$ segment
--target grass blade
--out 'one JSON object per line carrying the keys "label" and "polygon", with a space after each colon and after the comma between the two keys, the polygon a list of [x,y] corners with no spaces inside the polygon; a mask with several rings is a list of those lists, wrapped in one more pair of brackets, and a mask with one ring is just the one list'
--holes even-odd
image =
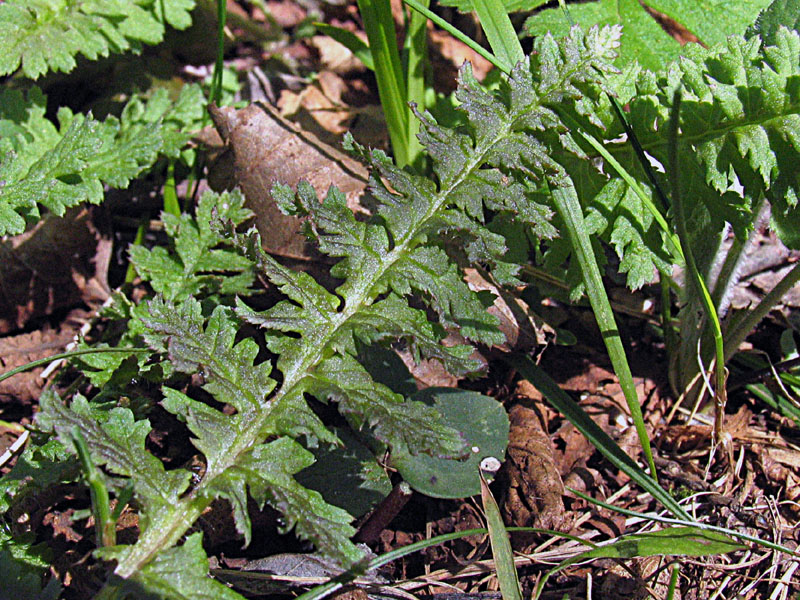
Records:
{"label": "grass blade", "polygon": [[493,475],[501,465],[495,458],[490,458],[481,463],[480,475],[481,495],[484,512],[486,516],[491,546],[498,580],[503,600],[522,600],[522,594],[509,537],[498,506],[484,474],[484,463],[492,462],[497,465],[489,471]]}
{"label": "grass blade", "polygon": [[[424,15],[416,11],[411,11],[404,48],[404,69],[407,92],[407,103],[413,103],[422,113],[425,109],[425,94],[426,90],[425,79],[425,71],[428,60],[427,25],[427,20]],[[426,160],[422,145],[417,136],[419,132],[420,124],[419,120],[413,116],[409,116],[406,135],[412,164],[421,172],[425,170],[424,167]],[[430,0],[423,0],[423,5],[427,8]]]}
{"label": "grass blade", "polygon": [[224,53],[225,29],[227,14],[227,5],[225,0],[217,0],[216,4],[217,12],[217,45],[215,63],[210,87],[209,100],[210,103],[219,104],[221,99],[222,89],[222,82],[224,63]]}
{"label": "grass blade", "polygon": [[498,0],[473,0],[473,6],[475,10],[493,53],[506,66],[509,71],[518,63],[524,59],[524,52],[502,1]]}
{"label": "grass blade", "polygon": [[448,22],[428,9],[416,0],[402,0],[405,4],[421,14],[446,31],[455,38],[465,44],[482,57],[489,61],[497,68],[506,74],[510,74],[510,69],[506,63],[484,48]]}
{"label": "grass blade", "polygon": [[373,59],[380,100],[384,113],[396,163],[402,167],[414,162],[410,152],[407,135],[410,112],[406,104],[407,94],[400,57],[396,41],[396,32],[388,0],[358,0],[358,5],[368,39],[369,46]]}
{"label": "grass blade", "polygon": [[643,513],[611,505],[587,495],[572,488],[566,488],[572,493],[590,503],[618,513],[644,520],[689,527],[694,527],[706,531],[717,532],[738,539],[753,543],[762,547],[781,552],[795,558],[800,558],[798,551],[779,544],[731,529],[697,522],[689,519],[678,519]]}
{"label": "grass blade", "polygon": [[571,565],[590,559],[600,558],[623,559],[638,557],[661,556],[680,556],[701,557],[727,553],[746,548],[722,533],[708,531],[698,527],[673,527],[657,531],[631,534],[622,536],[612,542],[584,552],[564,561],[549,571],[541,578],[533,595],[534,599],[538,598],[549,577]]}
{"label": "grass blade", "polygon": [[631,414],[638,437],[653,478],[657,479],[656,471],[649,440],[633,379],[608,297],[604,288],[600,272],[585,225],[579,199],[573,183],[568,175],[563,173],[548,177],[548,183],[556,210],[563,221],[569,237],[572,249],[581,271],[588,298],[608,351],[611,362],[619,381]]}
{"label": "grass blade", "polygon": [[0,382],[20,373],[61,360],[88,354],[111,353],[140,353],[153,352],[148,348],[119,347],[117,348],[90,348],[70,351],[39,359],[25,364],[0,374]]}
{"label": "grass blade", "polygon": [[586,414],[580,406],[555,383],[550,376],[528,357],[523,355],[516,355],[507,359],[508,363],[519,372],[522,377],[529,381],[543,394],[544,398],[577,428],[601,453],[611,463],[626,474],[642,488],[649,493],[675,516],[690,522],[691,518],[671,495],[667,492],[634,461]]}
{"label": "grass blade", "polygon": [[681,97],[680,89],[673,93],[673,105],[669,123],[669,136],[668,155],[674,217],[677,235],[685,251],[685,263],[690,275],[691,284],[686,287],[699,299],[712,330],[715,344],[715,360],[713,366],[715,378],[714,390],[715,414],[713,433],[713,448],[722,443],[728,453],[732,453],[729,440],[724,436],[724,413],[727,400],[724,342],[719,318],[708,289],[698,269],[690,243],[680,186],[680,176],[678,156],[678,140]]}

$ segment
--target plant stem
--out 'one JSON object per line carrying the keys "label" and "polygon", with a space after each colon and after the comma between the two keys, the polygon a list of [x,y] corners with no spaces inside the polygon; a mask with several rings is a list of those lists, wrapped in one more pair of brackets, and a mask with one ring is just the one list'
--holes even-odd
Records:
{"label": "plant stem", "polygon": [[222,86],[222,77],[224,53],[224,31],[226,23],[227,13],[225,0],[217,0],[217,51],[210,92],[210,103],[219,104],[221,98]]}
{"label": "plant stem", "polygon": [[96,466],[92,461],[89,449],[80,430],[76,425],[72,432],[72,440],[78,455],[84,477],[89,487],[94,518],[97,542],[98,547],[114,546],[116,542],[116,524],[112,516],[108,490],[105,483]]}
{"label": "plant stem", "polygon": [[681,97],[680,90],[676,90],[673,96],[673,105],[669,123],[669,144],[668,148],[671,188],[676,230],[685,254],[686,264],[691,282],[688,287],[694,286],[708,321],[711,325],[715,344],[714,379],[715,416],[713,437],[715,445],[723,442],[724,414],[727,397],[725,382],[726,378],[724,344],[719,318],[706,285],[698,270],[688,233],[680,187],[680,174],[678,156],[678,140]]}
{"label": "plant stem", "polygon": [[177,198],[175,176],[175,160],[170,158],[167,169],[167,178],[164,186],[163,199],[164,211],[169,214],[179,217],[181,213],[180,203]]}
{"label": "plant stem", "polygon": [[562,172],[557,175],[551,175],[547,178],[556,211],[564,222],[573,252],[579,264],[588,298],[627,403],[652,477],[657,480],[657,476],[648,434],[630,369],[611,307],[585,225],[580,202],[572,181],[566,173]]}
{"label": "plant stem", "polygon": [[400,168],[412,163],[417,159],[412,155],[408,137],[410,113],[406,103],[408,97],[403,75],[403,71],[396,40],[396,32],[388,0],[357,0],[373,59],[380,100],[383,109],[395,159]]}
{"label": "plant stem", "polygon": [[674,563],[670,568],[670,579],[667,592],[666,600],[674,600],[677,587],[678,579],[680,571],[680,563]]}
{"label": "plant stem", "polygon": [[[149,214],[145,212],[137,228],[137,232],[131,246],[141,246],[144,239],[145,232],[149,221]],[[128,284],[132,283],[136,277],[136,270],[132,262],[129,261],[124,282]]]}

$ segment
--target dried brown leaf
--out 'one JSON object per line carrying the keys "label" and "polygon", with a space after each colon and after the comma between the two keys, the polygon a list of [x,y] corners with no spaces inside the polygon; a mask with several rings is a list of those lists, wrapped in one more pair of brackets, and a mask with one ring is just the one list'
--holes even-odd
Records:
{"label": "dried brown leaf", "polygon": [[111,252],[111,240],[100,233],[93,221],[89,210],[80,208],[71,209],[64,217],[47,216],[25,233],[0,241],[0,333],[6,333],[22,327],[32,318],[49,315],[60,309],[85,302],[90,304],[103,301],[108,297],[107,270]]}
{"label": "dried brown leaf", "polygon": [[[10,370],[28,363],[61,352],[73,339],[75,332],[67,329],[58,332],[47,330],[39,330],[19,335],[0,338],[0,371],[4,373]],[[29,371],[23,372],[0,383],[0,404],[8,402],[27,403],[37,400],[45,383],[39,376],[44,367]]]}
{"label": "dried brown leaf", "polygon": [[320,195],[325,194],[330,185],[335,185],[346,195],[349,207],[357,208],[359,198],[365,189],[368,175],[364,166],[333,147],[323,142],[314,134],[303,130],[285,119],[273,107],[258,103],[239,110],[228,107],[210,109],[216,128],[229,147],[217,167],[225,172],[208,179],[226,180],[226,186],[239,185],[247,198],[247,206],[256,213],[256,223],[266,250],[274,254],[297,259],[316,257],[301,230],[301,220],[281,213],[272,199],[271,190],[275,182],[282,182],[293,187],[301,180],[307,180]]}
{"label": "dried brown leaf", "polygon": [[571,517],[566,511],[563,503],[564,487],[557,465],[550,436],[542,422],[535,406],[526,393],[526,388],[531,386],[528,382],[521,382],[516,394],[520,401],[509,410],[510,427],[508,451],[502,478],[508,487],[507,494],[502,506],[503,516],[506,523],[524,526],[532,526],[555,529],[569,529]]}

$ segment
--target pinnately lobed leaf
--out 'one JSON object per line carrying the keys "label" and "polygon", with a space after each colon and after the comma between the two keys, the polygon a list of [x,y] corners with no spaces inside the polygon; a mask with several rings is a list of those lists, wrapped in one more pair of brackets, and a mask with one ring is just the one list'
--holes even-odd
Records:
{"label": "pinnately lobed leaf", "polygon": [[[193,485],[184,469],[168,471],[142,445],[150,425],[124,408],[114,408],[107,420],[78,397],[68,406],[56,398],[44,403],[39,423],[65,439],[66,427],[80,426],[96,462],[122,481],[131,478],[140,510],[140,536],[135,544],[105,549],[102,554],[117,561],[116,576],[146,586],[151,573],[177,570],[184,553],[171,550],[216,497],[230,501],[239,531],[249,541],[248,493],[260,504],[268,502],[284,514],[285,524],[342,564],[353,564],[361,555],[348,539],[353,532],[347,512],[326,504],[318,494],[301,487],[292,477],[314,459],[293,437],[332,443],[336,440],[307,406],[304,394],[335,402],[354,428],[366,430],[391,447],[402,443],[411,452],[454,458],[466,452],[459,433],[443,425],[437,411],[418,402],[409,402],[375,381],[357,359],[358,343],[402,339],[419,356],[440,359],[453,373],[473,373],[480,365],[470,357],[470,346],[444,346],[445,326],[458,326],[477,342],[496,343],[502,340],[494,319],[465,284],[445,241],[464,237],[486,266],[511,273],[501,237],[485,231],[484,210],[516,215],[544,236],[556,233],[546,222],[551,210],[539,203],[534,181],[541,173],[557,168],[543,140],[553,128],[565,130],[552,106],[570,105],[576,114],[589,115],[593,106],[584,100],[585,90],[602,84],[603,74],[611,71],[619,30],[594,30],[585,34],[575,29],[563,43],[548,37],[538,41],[533,60],[521,63],[499,93],[485,92],[466,67],[462,70],[459,96],[467,127],[447,132],[426,115],[423,126],[438,177],[436,182],[395,168],[385,155],[356,147],[376,168],[371,187],[379,207],[371,221],[356,221],[339,192],[332,190],[321,203],[305,185],[295,199],[286,189],[276,191],[282,205],[308,217],[310,234],[318,240],[322,251],[341,259],[331,273],[343,282],[330,292],[305,273],[290,270],[263,251],[257,234],[228,234],[251,264],[286,298],[264,311],[255,311],[239,300],[236,309],[208,304],[167,287],[161,290],[172,299],[158,298],[131,311],[132,326],[175,373],[200,373],[206,390],[227,412],[165,386],[163,408],[185,422],[206,462],[205,474]],[[162,271],[193,265],[187,272],[197,271],[199,254],[190,239],[196,234],[213,242],[214,227],[204,232],[201,222],[170,220],[176,248],[163,262]],[[250,337],[236,341],[241,318],[261,327],[275,362],[258,360],[259,346]],[[430,322],[425,312],[408,304],[414,293],[439,316],[439,322]],[[191,581],[185,582],[186,597],[203,597]],[[474,193],[475,185],[491,191],[484,200]],[[122,440],[123,430],[135,434]],[[138,256],[140,265],[152,259]]]}
{"label": "pinnately lobed leaf", "polygon": [[[626,116],[646,152],[662,165],[668,164],[665,126],[671,109],[673,90],[681,88],[683,97],[678,153],[682,197],[693,199],[688,216],[695,254],[707,270],[726,222],[742,240],[752,224],[754,208],[763,196],[770,202],[777,231],[785,243],[796,246],[796,205],[798,182],[793,164],[797,157],[800,116],[800,100],[794,83],[800,75],[798,33],[781,27],[774,33],[774,45],[764,45],[759,38],[730,37],[724,44],[707,50],[697,46],[685,49],[685,56],[657,73],[631,66],[623,78],[611,74],[606,82],[621,103],[630,105]],[[648,208],[608,164],[598,169],[602,158],[579,137],[561,146],[549,141],[553,159],[570,174],[583,204],[587,231],[614,247],[633,290],[651,281],[657,268],[663,272],[671,263],[668,247]],[[559,108],[555,110],[575,129],[597,137],[666,215],[669,207],[661,205],[629,142],[620,139],[621,125],[606,99],[599,97],[593,100],[595,121]],[[568,264],[567,279],[580,293],[579,278],[570,259],[569,242],[562,237],[548,242],[544,256],[546,268],[563,276],[563,266]],[[655,173],[663,189],[670,188],[664,174]],[[585,155],[575,152],[574,143]]]}
{"label": "pinnately lobed leaf", "polygon": [[[433,179],[396,168],[384,153],[349,144],[372,165],[371,191],[377,207],[371,218],[357,221],[340,193],[333,189],[320,201],[309,186],[301,185],[297,194],[282,186],[273,191],[283,209],[306,217],[308,232],[323,252],[339,260],[330,273],[341,282],[330,290],[304,272],[291,270],[263,251],[257,233],[240,234],[220,223],[206,229],[202,222],[175,218],[168,223],[176,243],[165,256],[139,258],[142,266],[150,259],[166,273],[186,268],[193,277],[224,264],[245,265],[229,257],[206,264],[205,249],[225,237],[279,297],[257,310],[242,300],[223,302],[219,290],[203,279],[192,279],[188,290],[162,286],[162,296],[129,310],[131,325],[174,374],[199,374],[215,405],[165,385],[162,407],[187,425],[207,465],[204,475],[192,484],[183,469],[167,471],[143,446],[150,425],[121,406],[104,415],[78,396],[68,406],[55,397],[45,400],[39,422],[65,440],[66,427],[80,426],[96,461],[112,474],[115,487],[133,480],[142,529],[136,544],[105,549],[102,555],[116,560],[116,577],[155,590],[161,575],[201,561],[198,538],[182,539],[215,498],[228,499],[244,540],[251,536],[246,497],[275,506],[301,537],[311,540],[321,553],[352,566],[362,555],[348,539],[353,532],[349,515],[298,484],[294,478],[314,457],[297,441],[338,443],[307,404],[307,396],[335,404],[351,425],[391,446],[404,444],[410,452],[455,457],[464,453],[463,440],[424,405],[409,401],[374,380],[357,357],[361,343],[401,342],[417,357],[436,358],[455,374],[470,374],[479,368],[468,345],[443,345],[448,328],[460,328],[471,342],[491,344],[501,341],[496,322],[464,283],[459,265],[463,249],[487,270],[513,281],[518,268],[507,255],[505,237],[486,226],[490,215],[526,224],[534,239],[557,251],[559,226],[541,182],[545,177],[572,183],[587,208],[598,196],[604,199],[584,220],[615,246],[637,282],[658,259],[662,242],[624,188],[600,164],[578,130],[599,136],[619,162],[644,181],[628,146],[613,142],[621,130],[605,94],[616,94],[631,107],[631,121],[651,154],[659,158],[667,148],[663,125],[676,85],[686,89],[681,142],[693,148],[684,168],[694,174],[699,220],[734,221],[756,194],[794,189],[787,162],[796,155],[794,121],[797,111],[798,34],[781,29],[773,47],[732,37],[722,49],[700,50],[658,75],[635,69],[636,89],[621,79],[614,65],[621,28],[572,29],[563,41],[546,34],[535,41],[534,50],[494,92],[481,87],[466,64],[461,71],[457,95],[463,117],[460,127],[448,130],[423,114],[421,137],[435,166]],[[206,584],[187,577],[174,597],[203,598]],[[217,213],[241,214],[231,197],[219,197]],[[241,334],[242,320],[259,328],[262,343]],[[728,194],[735,173],[746,191],[736,199]],[[760,168],[760,160],[772,152],[772,168]],[[214,196],[200,210],[207,215]]]}
{"label": "pinnately lobed leaf", "polygon": [[[690,218],[700,236],[709,237],[708,223],[716,231],[720,231],[727,220],[738,237],[744,238],[752,221],[752,210],[763,195],[771,204],[774,219],[780,222],[795,214],[800,183],[796,174],[796,159],[800,144],[800,100],[795,83],[800,75],[800,37],[796,31],[781,28],[775,33],[773,45],[763,47],[759,38],[730,37],[724,45],[711,50],[695,49],[661,75],[640,74],[631,104],[630,120],[646,151],[665,164],[667,160],[665,135],[656,129],[667,121],[672,102],[672,91],[679,87],[683,90],[679,155],[683,197],[694,199]],[[742,192],[734,190],[737,184],[741,185]]]}
{"label": "pinnately lobed leaf", "polygon": [[21,67],[25,77],[36,79],[50,70],[68,72],[76,66],[75,58],[79,53],[91,60],[117,53],[140,49],[142,44],[157,44],[163,39],[166,24],[182,30],[191,24],[190,11],[194,8],[195,0],[104,0],[100,1],[74,0],[8,0],[0,5],[0,46],[5,50],[0,57],[0,75],[9,75]]}
{"label": "pinnately lobed leaf", "polygon": [[[104,185],[119,188],[126,188],[131,180],[153,165],[159,154],[176,155],[189,136],[179,129],[192,122],[187,103],[199,100],[200,86],[188,86],[174,106],[166,98],[165,93],[157,93],[147,104],[136,96],[124,107],[121,119],[111,116],[100,122],[91,117],[73,113],[64,106],[58,112],[59,128],[45,117],[46,99],[38,88],[31,88],[25,96],[20,90],[6,89],[0,95],[0,183],[0,235],[13,235],[23,232],[27,221],[39,219],[40,205],[59,217],[68,208],[86,202],[97,204],[104,199]],[[203,110],[199,104],[195,110]]]}

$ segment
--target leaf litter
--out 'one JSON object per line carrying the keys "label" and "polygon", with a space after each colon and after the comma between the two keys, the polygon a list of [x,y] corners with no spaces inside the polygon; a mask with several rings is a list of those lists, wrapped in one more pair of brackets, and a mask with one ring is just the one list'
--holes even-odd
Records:
{"label": "leaf litter", "polygon": [[[624,476],[611,470],[577,432],[544,404],[537,392],[522,384],[512,391],[508,380],[493,372],[489,379],[467,384],[504,401],[512,420],[509,461],[494,491],[503,498],[507,525],[550,527],[596,541],[636,530],[637,525],[608,511],[595,509],[563,490],[565,484],[596,496],[614,498],[615,504],[643,511],[651,509],[647,499],[637,496]],[[708,521],[743,529],[763,537],[777,536],[796,546],[797,501],[800,454],[790,435],[783,435],[782,419],[758,409],[750,398],[743,398],[738,411],[731,418],[731,431],[737,447],[737,479],[730,479],[721,468],[706,476],[702,446],[709,438],[711,424],[665,425],[653,417],[650,423],[666,476],[691,493],[708,493],[713,501],[696,505]],[[336,172],[341,184],[351,187],[354,209],[365,179],[363,168],[306,131],[288,124],[276,111],[260,109],[245,116],[267,117],[271,133],[266,135],[258,124],[259,140],[234,141],[242,116],[227,114],[229,148],[234,154],[232,179],[244,187],[249,202],[260,218],[263,232],[286,227],[293,233],[270,250],[285,257],[317,260],[305,245],[291,246],[300,237],[297,219],[276,225],[274,215],[264,216],[268,186],[278,175],[247,181],[254,171],[280,172],[280,180],[294,183],[324,167]],[[385,573],[400,589],[440,591],[454,587],[468,594],[494,589],[485,540],[476,536],[399,561]],[[571,391],[602,427],[628,450],[636,450],[636,444],[625,445],[626,411],[620,388],[598,354],[551,346],[544,350],[549,372]],[[94,591],[92,573],[76,569],[92,535],[72,518],[77,506],[86,507],[85,494],[75,485],[63,497],[37,498],[40,524],[65,548],[60,575],[72,598]],[[418,496],[381,536],[381,552],[435,535],[483,525],[483,517],[470,501],[431,500]],[[44,310],[25,308],[7,325],[6,331],[17,329],[33,318],[82,304],[97,305],[98,293],[88,282],[97,276],[103,290],[103,266],[95,273],[85,268],[103,257],[95,245],[73,267],[85,277],[65,302],[48,296],[58,289],[57,280],[45,280],[43,296],[32,302],[12,298],[12,306],[44,306]],[[558,581],[561,591],[584,595],[586,573],[608,571],[602,581],[603,597],[636,597],[646,579],[659,569],[656,561],[641,560],[631,572],[610,564],[575,568]],[[756,579],[762,575],[758,562],[771,560],[765,552],[755,549],[752,557],[737,564],[721,557],[714,564],[685,561],[684,574],[698,582],[698,589],[683,598],[707,598],[716,583],[731,573]],[[228,530],[218,538],[211,537],[209,553],[234,563],[232,556],[241,553],[229,509],[222,503],[212,506],[201,524],[209,532]],[[669,403],[659,374],[664,372],[658,347],[641,347],[652,354],[649,368],[640,369],[639,390],[650,415],[665,416]],[[558,560],[575,552],[574,546],[546,536],[517,540],[520,549],[534,559]],[[293,151],[300,159],[292,173],[278,170],[282,149],[270,163],[259,149],[264,139],[275,140],[275,131],[286,132],[284,143],[297,146]],[[309,112],[342,108],[342,95],[331,99],[319,86],[286,102]],[[43,330],[26,338],[1,338],[5,348],[30,348],[31,356],[44,345],[67,338]],[[251,548],[248,552],[262,552],[264,556],[288,550],[293,554],[305,549],[288,535],[273,546]],[[351,120],[315,120],[334,140]],[[18,402],[35,399],[41,389],[28,384],[10,390]],[[186,435],[160,450],[179,457],[190,449]],[[581,309],[566,309],[567,319],[581,323]],[[291,13],[294,2],[266,3]],[[153,445],[168,432],[156,430],[147,441]],[[272,515],[263,521],[277,530],[276,516]],[[638,331],[642,325],[634,320],[624,325]],[[784,574],[774,569],[769,575],[776,580]],[[255,2],[242,8],[256,13]],[[320,80],[338,81],[324,72]],[[586,345],[595,346],[591,331]],[[788,502],[778,511],[776,501]],[[522,575],[528,562],[521,560]],[[299,110],[286,112],[298,117]],[[126,524],[135,531],[136,522]]]}

